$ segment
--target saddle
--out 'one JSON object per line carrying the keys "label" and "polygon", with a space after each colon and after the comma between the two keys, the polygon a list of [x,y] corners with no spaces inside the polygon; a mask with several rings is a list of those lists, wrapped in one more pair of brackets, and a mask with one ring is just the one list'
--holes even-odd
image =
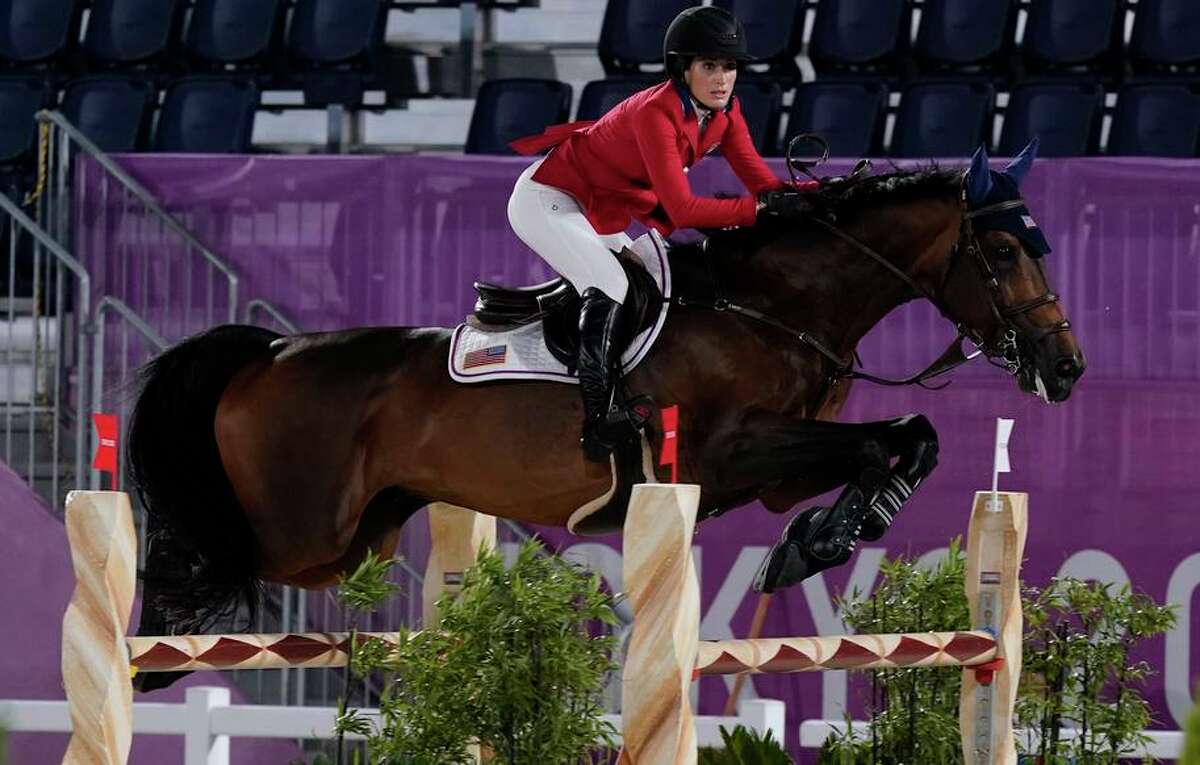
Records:
{"label": "saddle", "polygon": [[[561,277],[541,284],[515,288],[480,282],[473,283],[478,298],[467,323],[487,331],[501,331],[521,327],[537,322],[541,322],[546,347],[555,358],[573,372],[577,362],[579,347],[579,317],[581,298],[572,285]],[[616,254],[629,284],[614,342],[623,348],[637,335],[655,324],[663,305],[663,296],[652,276],[633,254],[625,250]]]}

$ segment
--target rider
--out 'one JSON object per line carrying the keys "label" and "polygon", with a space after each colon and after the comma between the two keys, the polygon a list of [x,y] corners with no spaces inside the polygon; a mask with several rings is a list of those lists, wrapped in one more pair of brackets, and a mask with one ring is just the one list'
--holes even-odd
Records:
{"label": "rider", "polygon": [[[787,215],[801,206],[796,194],[770,171],[753,145],[733,89],[740,67],[750,59],[744,27],[732,14],[718,7],[687,8],[672,21],[664,39],[664,62],[668,80],[630,96],[597,121],[553,126],[541,134],[513,142],[514,149],[529,154],[554,146],[548,156],[532,164],[517,180],[507,208],[513,232],[575,287],[582,297],[578,372],[584,408],[581,444],[589,460],[605,462],[616,443],[637,436],[631,415],[612,403],[622,351],[613,340],[629,284],[615,254],[632,243],[625,231],[633,218],[665,235],[679,227],[716,228],[753,225],[760,210]],[[693,196],[685,173],[699,158],[718,147],[751,195],[726,200]]]}

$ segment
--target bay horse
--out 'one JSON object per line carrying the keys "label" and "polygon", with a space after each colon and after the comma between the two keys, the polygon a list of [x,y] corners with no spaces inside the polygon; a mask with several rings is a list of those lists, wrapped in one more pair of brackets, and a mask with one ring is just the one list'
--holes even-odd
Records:
{"label": "bay horse", "polygon": [[[1033,225],[1017,187],[1033,159],[1034,145],[1003,172],[991,170],[982,148],[967,171],[936,168],[832,180],[805,194],[811,212],[784,220],[763,216],[754,227],[710,233],[703,243],[673,246],[670,261],[677,294],[656,345],[624,382],[631,389],[684,412],[677,480],[700,485],[702,518],[758,500],[778,514],[811,497],[844,485],[836,505],[797,514],[759,572],[756,588],[769,592],[848,559],[858,538],[875,539],[937,460],[937,432],[921,414],[868,423],[835,423],[853,382],[856,344],[873,326],[899,305],[920,297],[931,301],[959,331],[991,361],[1008,369],[1021,389],[1053,403],[1065,400],[1087,364],[1046,276],[1041,253],[997,221],[1014,212]],[[613,488],[610,467],[586,461],[579,446],[580,400],[574,386],[545,382],[455,384],[446,373],[450,330],[439,328],[366,328],[282,337],[259,327],[214,327],[169,349],[146,366],[128,437],[129,478],[152,519],[143,630],[199,631],[251,599],[260,580],[307,588],[328,587],[372,550],[390,554],[406,519],[429,502],[439,501],[522,522],[566,527],[573,514]],[[661,428],[646,433],[653,455],[662,448]]]}

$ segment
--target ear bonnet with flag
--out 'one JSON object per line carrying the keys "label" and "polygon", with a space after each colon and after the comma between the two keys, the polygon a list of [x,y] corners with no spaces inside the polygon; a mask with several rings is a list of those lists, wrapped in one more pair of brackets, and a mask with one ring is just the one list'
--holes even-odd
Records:
{"label": "ear bonnet with flag", "polygon": [[[970,209],[978,209],[1005,202],[1021,200],[1019,187],[1033,164],[1038,148],[1038,140],[1036,136],[1003,172],[989,170],[986,150],[981,146],[974,155],[967,179],[967,201]],[[975,224],[980,231],[994,230],[1007,232],[1018,238],[1030,256],[1037,258],[1051,252],[1051,247],[1026,206],[1022,205],[979,216]]]}

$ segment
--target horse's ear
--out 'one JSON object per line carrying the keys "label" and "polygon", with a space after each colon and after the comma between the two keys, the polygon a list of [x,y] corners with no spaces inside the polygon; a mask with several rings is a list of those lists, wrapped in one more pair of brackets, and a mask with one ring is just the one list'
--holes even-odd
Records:
{"label": "horse's ear", "polygon": [[967,175],[967,192],[968,202],[973,206],[982,204],[990,192],[993,184],[987,155],[985,147],[981,144],[973,156],[971,165]]}
{"label": "horse's ear", "polygon": [[1005,171],[1019,186],[1030,169],[1037,154],[1039,143],[1039,138],[1035,135],[1015,159],[1008,166]]}

